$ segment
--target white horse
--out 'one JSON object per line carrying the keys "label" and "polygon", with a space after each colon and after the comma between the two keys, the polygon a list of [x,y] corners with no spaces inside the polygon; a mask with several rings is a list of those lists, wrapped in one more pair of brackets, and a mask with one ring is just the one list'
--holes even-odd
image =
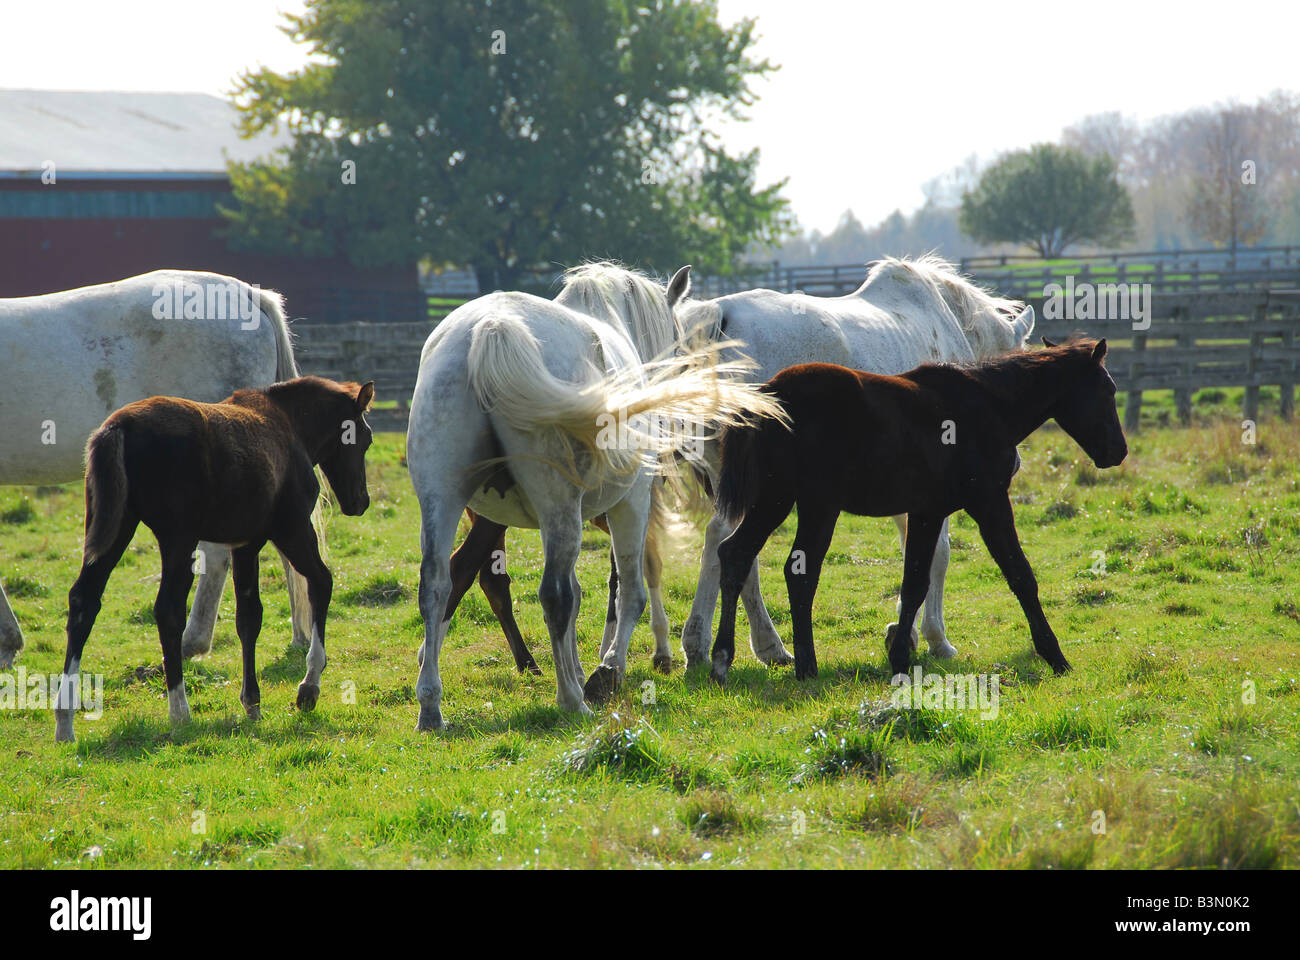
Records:
{"label": "white horse", "polygon": [[[821,361],[879,374],[899,374],[926,362],[959,362],[990,358],[1023,347],[1036,322],[1032,306],[996,297],[960,277],[949,263],[934,256],[914,260],[886,258],[874,264],[861,288],[846,297],[822,298],[757,289],[706,301],[688,301],[677,306],[677,318],[689,336],[733,340],[742,351],[758,365],[748,376],[762,383],[790,365]],[[732,526],[715,514],[707,526],[698,585],[690,615],[682,630],[682,647],[688,667],[709,662],[713,616],[719,589],[718,544],[732,532]],[[935,657],[951,657],[957,653],[947,638],[942,609],[944,581],[950,554],[948,524],[945,519],[931,569],[931,583],[920,627]],[[756,561],[741,592],[750,626],[750,645],[757,659],[770,664],[794,662],[781,641],[761,598]],[[718,461],[717,443],[709,443],[704,456],[706,470],[716,488]],[[896,517],[901,543],[906,543],[906,515]]]}
{"label": "white horse", "polygon": [[[520,293],[493,293],[456,308],[431,334],[423,349],[408,424],[407,461],[422,513],[419,603],[425,626],[417,691],[420,707],[417,730],[442,728],[439,657],[447,626],[443,616],[451,586],[449,560],[459,519],[466,507],[501,524],[541,530],[545,558],[539,596],[554,655],[559,706],[588,713],[584,700],[600,701],[612,693],[622,678],[630,636],[647,603],[642,567],[654,475],[670,454],[719,426],[750,416],[781,415],[778,406],[739,376],[743,361],[716,365],[719,344],[674,359],[647,360],[668,355],[678,343],[671,307],[689,288],[688,267],[678,272],[667,291],[638,274],[604,264],[572,270],[555,302]],[[584,521],[604,513],[607,519],[618,577],[616,625],[602,640],[601,663],[585,683],[575,640],[580,588],[575,572]],[[656,426],[666,418],[676,429],[659,433]]]}
{"label": "white horse", "polygon": [[[0,470],[0,485],[59,484],[79,480],[84,474],[83,455],[87,439],[111,412],[130,402],[161,394],[215,403],[241,388],[261,387],[299,375],[279,295],[229,277],[199,272],[158,271],[115,282],[35,297],[0,300]],[[210,651],[216,613],[230,565],[229,548],[213,544],[200,545],[203,566],[183,641],[186,657]],[[289,582],[295,644],[304,645],[311,629],[305,582],[282,557]],[[0,588],[0,668],[8,668],[23,645],[23,636],[9,604]]]}

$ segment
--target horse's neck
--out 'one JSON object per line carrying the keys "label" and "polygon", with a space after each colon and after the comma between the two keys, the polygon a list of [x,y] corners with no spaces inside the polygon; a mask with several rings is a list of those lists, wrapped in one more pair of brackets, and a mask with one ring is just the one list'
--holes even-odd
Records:
{"label": "horse's neck", "polygon": [[320,456],[332,434],[335,426],[325,423],[318,414],[320,397],[305,390],[301,384],[279,385],[266,393],[270,402],[284,413],[292,428],[294,435],[306,450],[314,466],[318,463]]}
{"label": "horse's neck", "polygon": [[1018,444],[1049,420],[1066,387],[1063,364],[1055,363],[1033,363],[1013,366],[1014,373],[1000,389],[988,389],[987,393],[1016,438]]}

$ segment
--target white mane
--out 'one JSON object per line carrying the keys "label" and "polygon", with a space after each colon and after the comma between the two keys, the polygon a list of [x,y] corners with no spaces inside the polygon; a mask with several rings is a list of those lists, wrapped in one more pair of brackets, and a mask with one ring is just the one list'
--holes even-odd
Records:
{"label": "white mane", "polygon": [[664,357],[674,351],[678,341],[678,333],[673,313],[668,304],[664,288],[644,275],[611,262],[595,262],[574,267],[565,272],[562,290],[555,301],[587,315],[606,321],[616,318],[636,347],[643,361]]}
{"label": "white mane", "polygon": [[1025,310],[1026,305],[1020,301],[1000,297],[962,277],[951,263],[933,253],[916,259],[885,257],[873,263],[861,291],[878,282],[900,275],[921,282],[949,307],[967,338],[977,358],[986,358],[1024,347],[1024,335],[1018,338],[1019,342],[1007,342],[1017,334],[1011,327]]}

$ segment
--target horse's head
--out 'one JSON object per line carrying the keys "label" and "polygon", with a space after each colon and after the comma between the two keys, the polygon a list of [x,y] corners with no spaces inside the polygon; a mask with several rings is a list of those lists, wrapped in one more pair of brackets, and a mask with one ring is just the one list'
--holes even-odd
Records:
{"label": "horse's head", "polygon": [[374,381],[361,385],[350,383],[337,384],[338,390],[330,392],[322,403],[318,415],[327,422],[333,436],[326,443],[319,465],[333,491],[343,513],[349,516],[360,516],[369,507],[369,500],[365,464],[365,455],[372,442],[372,432],[363,416],[374,398]]}
{"label": "horse's head", "polygon": [[[1128,450],[1116,409],[1116,385],[1102,363],[1108,348],[1105,340],[1084,339],[1066,344],[1061,353],[1070,360],[1066,389],[1050,415],[1077,442],[1100,469],[1119,465],[1126,458]],[[1042,342],[1050,348],[1058,346],[1044,337]]]}

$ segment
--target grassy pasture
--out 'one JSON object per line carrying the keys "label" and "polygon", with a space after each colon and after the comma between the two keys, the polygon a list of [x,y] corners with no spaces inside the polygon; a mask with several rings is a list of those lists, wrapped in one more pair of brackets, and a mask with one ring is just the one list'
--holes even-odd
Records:
{"label": "grassy pasture", "polygon": [[[106,676],[104,717],[78,720],[78,744],[56,745],[49,711],[0,710],[0,867],[508,866],[1279,867],[1300,864],[1300,595],[1300,428],[1264,416],[1255,447],[1242,445],[1233,390],[1198,397],[1193,428],[1168,428],[1169,398],[1149,397],[1127,464],[1098,474],[1069,439],[1049,426],[1028,439],[1013,490],[1022,542],[1037,573],[1045,609],[1076,672],[1058,680],[1030,652],[1027,625],[967,516],[955,517],[946,613],[956,661],[920,660],[927,671],[1000,674],[1004,686],[996,719],[969,712],[890,709],[882,643],[902,572],[890,521],[842,517],[814,611],[821,676],[807,685],[755,663],[741,635],[728,689],[713,689],[704,676],[653,673],[648,619],[636,631],[622,699],[586,720],[555,708],[551,657],[536,596],[542,549],[534,531],[512,531],[508,552],[519,619],[546,676],[519,677],[481,594],[467,596],[443,650],[446,732],[415,734],[418,511],[401,459],[403,438],[384,434],[371,453],[371,511],[361,519],[331,518],[329,555],[336,579],[323,697],[312,715],[292,709],[305,657],[289,647],[285,587],[268,553],[262,579],[267,614],[259,652],[264,720],[248,723],[238,702],[239,654],[229,587],[211,656],[186,666],[194,723],[170,729],[152,615],[157,546],[143,529],[113,578],[82,668]],[[0,570],[29,642],[18,663],[31,672],[60,669],[67,590],[76,572],[83,507],[76,487],[0,490]],[[606,539],[590,530],[579,570],[585,592],[579,645],[590,669],[603,623]],[[700,537],[691,531],[666,562],[666,595],[675,632],[689,609]],[[780,569],[794,533],[791,520],[763,553],[768,597],[779,630],[790,628]]]}

